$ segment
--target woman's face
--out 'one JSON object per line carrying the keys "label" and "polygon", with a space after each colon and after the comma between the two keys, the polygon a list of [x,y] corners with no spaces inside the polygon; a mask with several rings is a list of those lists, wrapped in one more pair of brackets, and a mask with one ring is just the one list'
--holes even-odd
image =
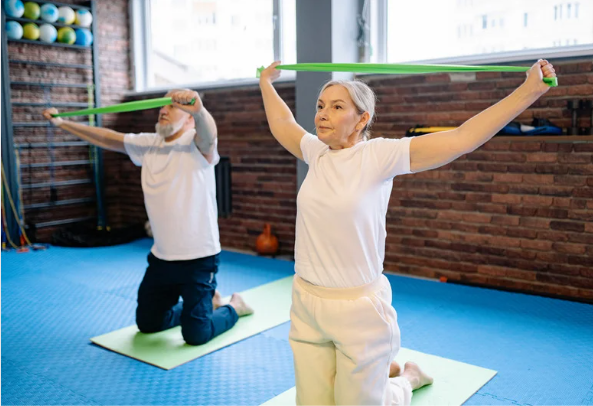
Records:
{"label": "woman's face", "polygon": [[317,112],[315,118],[315,124],[318,138],[333,149],[340,149],[349,147],[357,143],[360,138],[360,133],[368,121],[369,115],[367,112],[359,114],[357,109],[352,100],[347,89],[339,85],[334,85],[325,89],[321,95],[317,103]]}

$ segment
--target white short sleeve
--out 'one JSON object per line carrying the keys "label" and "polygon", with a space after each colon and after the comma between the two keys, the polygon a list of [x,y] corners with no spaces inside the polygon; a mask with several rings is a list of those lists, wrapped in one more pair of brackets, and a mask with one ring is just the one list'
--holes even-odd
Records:
{"label": "white short sleeve", "polygon": [[379,174],[385,179],[390,179],[399,175],[411,173],[410,166],[410,144],[412,138],[408,137],[400,139],[389,139],[381,138],[373,139],[369,141],[372,151],[377,163]]}
{"label": "white short sleeve", "polygon": [[145,133],[139,134],[125,134],[124,139],[124,144],[126,151],[133,163],[137,166],[142,166],[144,157],[151,147],[154,146],[157,141],[159,136],[157,134]]}
{"label": "white short sleeve", "polygon": [[313,135],[309,133],[305,133],[301,139],[300,146],[304,161],[308,164],[316,157],[320,155],[324,150],[328,149],[327,145],[318,139],[318,137]]}

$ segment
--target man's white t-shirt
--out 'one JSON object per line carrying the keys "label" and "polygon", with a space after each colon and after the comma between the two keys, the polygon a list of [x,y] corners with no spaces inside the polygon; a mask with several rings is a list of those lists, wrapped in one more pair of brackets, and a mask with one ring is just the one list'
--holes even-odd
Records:
{"label": "man's white t-shirt", "polygon": [[221,251],[217,218],[218,214],[217,209],[214,167],[220,159],[215,147],[213,163],[209,163],[194,143],[195,130],[191,129],[174,141],[165,142],[164,138],[155,133],[125,134],[124,143],[126,151],[135,165],[142,167],[141,180],[146,209],[154,236],[154,244],[151,251],[157,258],[170,261],[201,258],[217,254]]}
{"label": "man's white t-shirt", "polygon": [[333,288],[345,288],[359,286],[372,282],[382,273],[385,253],[386,225],[386,214],[395,176],[410,173],[410,138],[398,139],[378,138],[361,142],[350,148],[339,150],[332,150],[315,136],[307,133],[303,137],[300,145],[304,160],[310,167],[298,194],[297,203],[295,258],[295,270],[298,275],[312,284]]}

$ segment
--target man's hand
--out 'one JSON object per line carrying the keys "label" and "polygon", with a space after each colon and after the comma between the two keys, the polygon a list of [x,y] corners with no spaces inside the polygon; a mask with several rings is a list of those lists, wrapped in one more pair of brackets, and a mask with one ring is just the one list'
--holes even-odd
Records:
{"label": "man's hand", "polygon": [[[178,90],[170,92],[169,94],[173,102],[173,106],[177,107],[186,112],[193,115],[199,113],[203,106],[203,104],[198,92],[187,90]],[[194,105],[189,104],[195,99]]]}
{"label": "man's hand", "polygon": [[63,122],[64,121],[60,118],[55,117],[51,116],[54,114],[58,114],[58,110],[55,108],[51,108],[44,110],[43,113],[42,113],[44,117],[45,118],[50,121],[53,126],[59,127]]}

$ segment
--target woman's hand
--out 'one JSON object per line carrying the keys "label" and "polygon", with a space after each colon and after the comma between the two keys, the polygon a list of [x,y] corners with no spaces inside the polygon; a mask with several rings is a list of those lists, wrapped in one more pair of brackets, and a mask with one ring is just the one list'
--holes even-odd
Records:
{"label": "woman's hand", "polygon": [[281,63],[280,61],[276,61],[269,66],[261,72],[260,77],[260,84],[266,82],[271,84],[272,83],[277,79],[279,78],[281,74],[280,70],[276,69],[276,66],[280,65]]}
{"label": "woman's hand", "polygon": [[545,60],[539,59],[527,72],[527,78],[523,86],[526,86],[529,91],[542,95],[547,92],[551,88],[547,84],[543,82],[543,78],[551,78],[556,77],[555,69],[552,64]]}

